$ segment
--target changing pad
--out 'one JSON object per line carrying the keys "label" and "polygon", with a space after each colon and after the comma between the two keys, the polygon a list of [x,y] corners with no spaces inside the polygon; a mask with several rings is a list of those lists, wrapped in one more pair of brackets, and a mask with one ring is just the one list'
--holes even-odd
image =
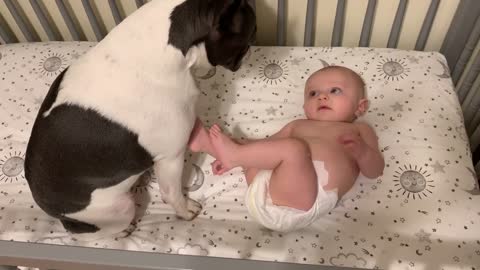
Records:
{"label": "changing pad", "polygon": [[136,225],[129,238],[107,239],[86,243],[76,241],[64,230],[59,221],[47,216],[33,201],[23,171],[25,151],[34,119],[50,85],[58,74],[95,44],[78,42],[50,42],[0,45],[0,239],[7,240],[167,253],[211,256],[367,268],[398,269],[471,269],[480,265],[480,198],[461,111],[444,57],[440,53],[363,48],[252,47],[242,68],[234,73],[218,67],[209,71],[195,74],[201,93],[198,115],[208,125],[218,123],[236,138],[262,138],[277,131],[289,121],[302,117],[303,88],[306,78],[314,71],[326,65],[344,65],[360,73],[365,80],[371,105],[364,119],[375,128],[386,163],[385,174],[377,179],[359,178],[355,185],[329,214],[306,229],[286,234],[271,231],[252,221],[247,212],[243,200],[247,186],[241,170],[236,169],[222,176],[213,176],[210,167],[212,157],[202,154],[188,155],[185,172],[186,186],[190,197],[202,203],[203,211],[193,222],[177,219],[171,207],[162,202],[153,172],[146,173],[132,189],[137,201]]}

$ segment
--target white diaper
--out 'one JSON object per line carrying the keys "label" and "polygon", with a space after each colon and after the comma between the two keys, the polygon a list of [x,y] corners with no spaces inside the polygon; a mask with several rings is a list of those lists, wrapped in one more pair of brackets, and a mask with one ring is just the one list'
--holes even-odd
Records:
{"label": "white diaper", "polygon": [[307,211],[305,211],[289,207],[273,205],[268,189],[272,171],[268,170],[259,171],[248,188],[245,199],[247,208],[251,216],[258,222],[264,226],[272,230],[285,232],[300,229],[308,226],[321,216],[327,214],[330,210],[334,208],[337,202],[338,198],[337,190],[324,191],[323,187],[328,183],[328,172],[325,170],[323,161],[315,161],[314,159],[313,163],[317,174],[318,190],[317,198],[313,206]]}

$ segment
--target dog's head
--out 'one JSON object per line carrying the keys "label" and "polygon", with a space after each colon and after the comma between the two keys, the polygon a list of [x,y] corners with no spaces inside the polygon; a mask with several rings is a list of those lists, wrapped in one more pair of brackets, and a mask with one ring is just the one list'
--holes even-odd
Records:
{"label": "dog's head", "polygon": [[209,14],[212,24],[209,33],[205,40],[205,47],[209,63],[215,66],[220,65],[232,71],[236,71],[240,68],[242,60],[254,40],[256,31],[256,22],[255,13],[252,7],[247,0],[224,0],[220,1],[220,5],[210,11],[214,14]]}

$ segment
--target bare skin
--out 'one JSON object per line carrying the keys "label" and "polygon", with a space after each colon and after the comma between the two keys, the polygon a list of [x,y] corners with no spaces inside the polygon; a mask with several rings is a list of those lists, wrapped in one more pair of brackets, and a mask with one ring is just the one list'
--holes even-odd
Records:
{"label": "bare skin", "polygon": [[[368,138],[364,139],[360,136],[370,137],[363,130],[372,128],[363,123],[352,124],[337,122],[321,122],[309,120],[297,120],[290,123],[286,132],[277,133],[276,138],[254,141],[244,145],[236,143],[222,133],[218,126],[214,125],[210,130],[210,136],[220,162],[215,163],[214,173],[220,174],[234,167],[240,166],[244,167],[248,185],[252,182],[259,169],[274,170],[270,182],[269,189],[273,204],[287,206],[307,211],[314,203],[317,193],[317,179],[312,160],[322,160],[328,173],[328,183],[323,190],[337,189],[339,198],[343,196],[353,185],[360,171],[359,164],[363,162],[368,167],[371,161],[382,163],[383,159],[379,156],[376,138]],[[349,148],[356,148],[361,149],[358,156]],[[375,142],[371,147],[365,140]],[[367,176],[369,168],[365,168],[363,173]],[[376,171],[374,175],[368,175],[373,178],[378,177]],[[360,160],[364,157],[368,158],[364,161]]]}
{"label": "bare skin", "polygon": [[191,133],[190,138],[188,144],[189,149],[193,152],[204,152],[212,156],[216,157],[213,147],[210,140],[208,132],[203,125],[201,121],[197,118],[193,129]]}
{"label": "bare skin", "polygon": [[306,82],[304,108],[307,119],[292,121],[275,134],[266,139],[249,141],[241,144],[224,135],[216,124],[208,132],[203,126],[200,120],[196,121],[189,143],[190,149],[195,152],[206,152],[217,159],[212,165],[213,174],[221,174],[237,166],[243,167],[249,186],[259,170],[272,170],[269,188],[270,195],[274,204],[291,207],[302,210],[309,210],[316,199],[318,186],[316,174],[312,160],[323,161],[328,174],[328,184],[322,188],[328,190],[337,189],[339,199],[352,187],[360,172],[370,178],[375,178],[383,174],[384,160],[378,148],[378,139],[374,131],[368,124],[353,121],[367,110],[368,101],[364,97],[364,87],[362,79],[351,70],[340,67],[329,67],[313,73]]}
{"label": "bare skin", "polygon": [[304,108],[307,119],[292,121],[274,135],[266,139],[253,141],[243,144],[235,142],[221,132],[220,128],[215,125],[210,129],[209,134],[214,155],[217,159],[212,165],[214,174],[221,174],[234,167],[240,166],[244,168],[248,185],[252,182],[259,169],[272,170],[269,188],[270,195],[274,204],[296,208],[302,210],[309,210],[316,200],[318,183],[312,160],[323,161],[328,174],[328,184],[322,188],[328,190],[337,189],[339,198],[343,196],[353,185],[360,172],[370,178],[375,178],[383,174],[384,160],[378,148],[378,140],[373,130],[368,124],[360,122],[352,122],[365,112],[368,103],[364,97],[362,81],[354,72],[345,68],[330,68],[315,72],[307,81],[305,89],[305,97]]}
{"label": "bare skin", "polygon": [[[215,125],[210,128],[210,136],[218,157],[225,169],[241,166],[248,168],[257,168],[273,170],[269,189],[273,202],[279,205],[284,205],[304,210],[309,209],[314,203],[317,192],[317,187],[316,176],[309,152],[308,146],[303,141],[292,138],[283,138],[252,142],[244,145],[238,144],[223,134],[218,126]],[[303,183],[296,185],[292,185],[292,179],[297,179]],[[298,194],[302,194],[303,198],[299,198]],[[289,189],[284,188],[288,185]]]}

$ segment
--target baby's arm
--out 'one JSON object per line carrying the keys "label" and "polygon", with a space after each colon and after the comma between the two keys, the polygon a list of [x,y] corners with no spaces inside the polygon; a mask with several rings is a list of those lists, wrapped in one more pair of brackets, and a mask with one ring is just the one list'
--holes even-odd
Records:
{"label": "baby's arm", "polygon": [[378,144],[378,138],[373,129],[368,124],[364,123],[357,123],[360,133],[360,135],[367,145],[366,151],[359,157],[358,162],[361,171],[364,176],[371,178],[376,178],[382,175],[385,166],[384,159],[379,149]]}
{"label": "baby's arm", "polygon": [[345,136],[341,139],[344,145],[352,154],[356,160],[360,170],[363,175],[369,178],[376,178],[382,175],[385,166],[384,159],[379,150],[378,143],[378,139],[373,129],[367,123],[356,123],[355,125],[358,127],[359,135]]}

